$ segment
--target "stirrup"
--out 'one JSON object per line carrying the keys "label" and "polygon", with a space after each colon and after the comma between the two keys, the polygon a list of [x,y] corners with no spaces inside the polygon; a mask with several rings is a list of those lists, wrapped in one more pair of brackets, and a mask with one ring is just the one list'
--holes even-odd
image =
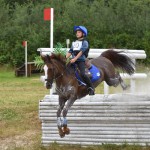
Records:
{"label": "stirrup", "polygon": [[88,88],[89,95],[95,95],[94,89],[91,87]]}

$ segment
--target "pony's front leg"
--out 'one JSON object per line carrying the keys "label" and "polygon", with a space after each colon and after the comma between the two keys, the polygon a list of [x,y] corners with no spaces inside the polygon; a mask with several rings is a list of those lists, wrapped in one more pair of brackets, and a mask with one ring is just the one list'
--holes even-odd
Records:
{"label": "pony's front leg", "polygon": [[65,135],[65,134],[62,129],[63,125],[63,122],[61,118],[61,113],[63,109],[65,104],[65,100],[64,100],[59,97],[59,107],[57,111],[57,125],[60,137],[62,137],[62,139]]}
{"label": "pony's front leg", "polygon": [[67,121],[66,117],[63,117],[63,121],[62,119],[63,125],[63,132],[68,135],[69,133],[70,135],[70,130],[67,126]]}
{"label": "pony's front leg", "polygon": [[63,131],[65,134],[69,134],[70,132],[70,130],[67,126],[67,118],[66,118],[68,111],[75,101],[75,99],[69,99],[67,102],[66,106],[63,110],[63,122],[62,120],[63,124]]}

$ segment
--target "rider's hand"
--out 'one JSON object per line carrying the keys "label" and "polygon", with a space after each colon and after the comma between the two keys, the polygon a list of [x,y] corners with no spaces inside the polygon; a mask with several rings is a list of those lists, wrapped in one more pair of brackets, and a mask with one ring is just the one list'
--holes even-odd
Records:
{"label": "rider's hand", "polygon": [[70,60],[70,63],[75,63],[76,59],[74,58]]}

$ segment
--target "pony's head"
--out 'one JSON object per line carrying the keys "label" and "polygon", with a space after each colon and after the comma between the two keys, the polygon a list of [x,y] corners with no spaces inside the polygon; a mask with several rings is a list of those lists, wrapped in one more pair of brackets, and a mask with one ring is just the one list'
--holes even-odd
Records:
{"label": "pony's head", "polygon": [[53,80],[55,80],[59,78],[60,76],[61,78],[62,73],[64,70],[64,68],[66,64],[66,58],[60,54],[52,54],[50,57],[49,55],[43,56],[41,54],[41,57],[47,67],[47,79],[45,79],[46,83],[46,88],[48,89],[52,88]]}

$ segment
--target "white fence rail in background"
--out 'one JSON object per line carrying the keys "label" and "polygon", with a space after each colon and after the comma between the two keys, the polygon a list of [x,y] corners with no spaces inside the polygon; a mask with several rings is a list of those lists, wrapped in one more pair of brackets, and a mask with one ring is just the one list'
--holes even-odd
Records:
{"label": "white fence rail in background", "polygon": [[70,144],[93,145],[98,145],[103,143],[112,144],[121,144],[126,142],[129,144],[139,144],[143,145],[150,144],[150,97],[144,95],[118,94],[108,95],[107,99],[102,95],[97,94],[91,97],[87,95],[85,98],[76,101],[69,111],[68,116],[68,125],[71,131],[69,135],[67,135],[63,138],[60,138],[57,129],[56,117],[56,113],[58,105],[58,95],[48,95],[40,102],[39,111],[39,116],[42,122],[42,144],[47,145],[56,142],[63,144]]}
{"label": "white fence rail in background", "polygon": [[[144,59],[146,58],[146,54],[144,50],[138,50],[124,49],[112,49],[118,51],[122,51],[126,53],[130,58],[137,59]],[[109,50],[107,49],[95,49],[91,48],[89,52],[89,58],[93,58],[97,57],[103,52]],[[49,48],[38,48],[37,51],[42,52],[40,53],[44,55],[48,54],[51,54],[53,51]],[[64,48],[68,50],[70,49],[66,48]]]}
{"label": "white fence rail in background", "polygon": [[[128,55],[133,61],[134,62],[136,63],[136,59],[144,59],[146,58],[146,54],[144,50],[138,50],[122,49],[112,49],[118,51],[123,51],[123,54]],[[122,78],[126,79],[130,79],[130,89],[131,93],[134,93],[135,91],[135,79],[143,79],[147,78],[147,75],[144,73],[135,73],[131,76],[130,76],[125,73],[120,75],[122,76]],[[97,57],[103,52],[109,49],[90,49],[89,54],[89,58],[93,58]],[[38,51],[42,54],[44,55],[49,54],[51,54],[52,50],[49,48],[38,48],[37,51]],[[105,82],[104,85],[104,94],[109,94],[109,87]],[[52,94],[55,93],[55,86],[54,84],[53,88],[50,93]],[[41,76],[41,81],[45,82],[45,78],[46,74],[45,76]],[[69,50],[68,48],[67,50]]]}

